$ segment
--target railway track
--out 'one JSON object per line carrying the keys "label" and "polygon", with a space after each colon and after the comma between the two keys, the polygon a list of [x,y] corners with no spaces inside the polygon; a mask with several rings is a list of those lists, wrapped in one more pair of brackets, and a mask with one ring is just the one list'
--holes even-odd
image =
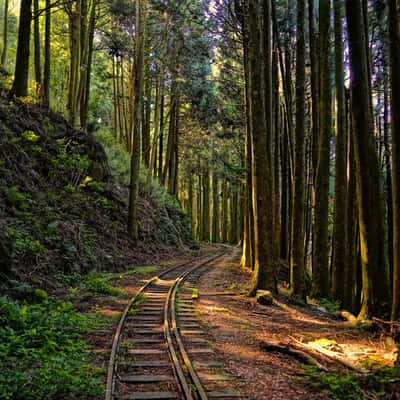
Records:
{"label": "railway track", "polygon": [[114,337],[107,376],[106,400],[153,399],[185,399],[189,400],[224,399],[236,399],[240,397],[239,393],[228,388],[234,378],[222,373],[217,373],[223,366],[213,360],[213,351],[208,345],[205,335],[196,317],[193,301],[196,296],[196,289],[193,288],[199,277],[213,262],[227,254],[228,250],[224,249],[213,255],[173,267],[148,281],[129,302],[122,315]]}

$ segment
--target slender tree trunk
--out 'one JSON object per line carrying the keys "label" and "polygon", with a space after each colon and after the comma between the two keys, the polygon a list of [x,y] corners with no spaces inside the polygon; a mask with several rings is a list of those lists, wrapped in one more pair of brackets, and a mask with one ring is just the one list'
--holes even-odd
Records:
{"label": "slender tree trunk", "polygon": [[213,203],[212,207],[213,207],[212,230],[212,242],[214,243],[218,243],[219,241],[219,183],[218,176],[215,171],[212,176],[212,193]]}
{"label": "slender tree trunk", "polygon": [[138,214],[139,186],[139,174],[141,146],[141,116],[143,96],[144,68],[144,47],[146,31],[147,4],[146,0],[142,0],[136,4],[136,22],[137,36],[136,36],[135,82],[134,116],[133,149],[131,157],[131,173],[129,197],[128,226],[128,230],[134,241],[137,241],[139,237]]}
{"label": "slender tree trunk", "polygon": [[355,164],[354,143],[351,135],[348,135],[347,144],[347,176],[348,176],[346,188],[347,195],[346,210],[346,234],[345,238],[346,248],[346,256],[344,276],[344,299],[343,304],[344,308],[349,310],[354,313],[359,312],[359,300],[357,295],[358,291],[358,265],[357,267],[358,261],[358,228],[356,188]]}
{"label": "slender tree trunk", "polygon": [[163,153],[164,127],[164,101],[165,97],[164,96],[164,91],[161,96],[160,115],[160,123],[159,140],[159,144],[158,165],[158,177],[160,182],[162,182],[163,160]]}
{"label": "slender tree trunk", "polygon": [[314,250],[313,281],[313,294],[318,297],[328,297],[329,293],[329,275],[328,271],[329,261],[328,225],[329,203],[330,154],[331,130],[331,87],[330,56],[330,28],[331,4],[330,0],[320,0],[320,18],[319,22],[320,30],[320,95],[319,104],[320,116],[319,153],[316,180]]}
{"label": "slender tree trunk", "polygon": [[206,168],[203,175],[203,210],[204,232],[204,239],[206,242],[210,242],[210,177],[209,170],[210,169]]}
{"label": "slender tree trunk", "polygon": [[159,137],[160,127],[161,105],[161,99],[163,95],[163,79],[160,75],[156,84],[155,105],[154,118],[154,122],[153,127],[154,125],[153,139],[151,147],[150,165],[148,170],[147,177],[147,185],[150,185],[151,176],[156,174],[157,149],[157,145]]}
{"label": "slender tree trunk", "polygon": [[342,17],[342,1],[336,0],[334,3],[334,19],[335,41],[335,68],[336,90],[336,133],[335,198],[334,229],[332,273],[332,292],[333,298],[343,303],[344,299],[345,258],[346,246],[345,240],[346,228],[346,220],[345,216],[346,204],[346,181],[347,177],[346,170],[346,146],[347,142],[346,133],[345,94],[344,80],[343,59]]}
{"label": "slender tree trunk", "polygon": [[389,308],[390,298],[387,263],[384,243],[385,237],[379,165],[375,147],[373,129],[373,119],[369,100],[370,96],[369,90],[367,58],[365,43],[365,35],[362,12],[361,0],[346,0],[346,11],[349,37],[350,59],[352,74],[351,88],[352,104],[353,135],[356,164],[357,190],[361,253],[362,277],[362,307],[358,318],[368,318],[374,316],[386,316]]}
{"label": "slender tree trunk", "polygon": [[301,299],[305,299],[306,295],[305,290],[304,240],[304,169],[305,164],[304,159],[305,137],[305,0],[298,0],[297,5],[297,46],[296,69],[296,118],[295,141],[294,186],[292,236],[291,235],[292,247],[290,262],[291,278],[290,282],[292,295]]}
{"label": "slender tree trunk", "polygon": [[81,0],[77,0],[71,7],[69,11],[70,46],[70,68],[69,79],[68,100],[69,122],[75,127],[77,123],[78,111],[79,85],[80,80],[81,52]]}
{"label": "slender tree trunk", "polygon": [[35,73],[36,91],[36,95],[40,98],[41,90],[42,79],[41,68],[41,54],[40,31],[39,7],[39,0],[33,0],[34,16],[34,65]]}
{"label": "slender tree trunk", "polygon": [[254,238],[253,209],[252,186],[252,148],[251,127],[250,122],[251,118],[250,107],[251,100],[250,95],[250,72],[248,38],[249,33],[247,19],[243,18],[242,24],[243,34],[245,38],[243,41],[244,80],[245,84],[244,91],[246,120],[245,133],[245,178],[244,189],[245,191],[243,205],[244,203],[244,222],[243,245],[241,264],[242,268],[249,268],[253,269],[254,261],[253,254]]}
{"label": "slender tree trunk", "polygon": [[87,48],[87,53],[85,73],[84,72],[82,87],[83,85],[82,95],[80,101],[80,124],[83,129],[86,129],[88,120],[89,104],[92,65],[94,45],[94,37],[96,21],[96,14],[97,0],[92,0],[89,17],[89,24],[87,42],[86,44]]}
{"label": "slender tree trunk", "polygon": [[50,46],[51,34],[51,0],[46,0],[45,5],[46,9],[45,14],[45,32],[44,55],[44,69],[43,78],[42,99],[42,103],[45,108],[50,108],[50,89],[51,67],[51,50]]}
{"label": "slender tree trunk", "polygon": [[151,105],[151,93],[152,87],[150,79],[147,79],[145,86],[145,98],[143,110],[144,112],[143,130],[142,137],[143,137],[142,144],[142,156],[144,164],[148,169],[150,165],[150,137]]}
{"label": "slender tree trunk", "polygon": [[16,61],[14,79],[11,91],[11,95],[15,95],[17,97],[23,97],[27,96],[28,92],[29,57],[30,51],[30,30],[32,17],[32,13],[31,9],[32,5],[32,0],[21,0],[18,35],[18,39]]}
{"label": "slender tree trunk", "polygon": [[7,56],[8,44],[8,16],[9,0],[5,0],[4,3],[3,27],[3,46],[2,50],[0,64],[1,62],[1,67],[4,68],[6,67]]}

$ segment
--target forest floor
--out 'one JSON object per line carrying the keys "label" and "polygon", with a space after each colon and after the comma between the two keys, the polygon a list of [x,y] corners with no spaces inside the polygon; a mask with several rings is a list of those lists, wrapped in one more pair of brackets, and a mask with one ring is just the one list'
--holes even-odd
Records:
{"label": "forest floor", "polygon": [[[282,399],[317,399],[400,398],[400,386],[386,385],[385,378],[378,377],[357,379],[342,365],[324,356],[311,352],[311,355],[329,370],[329,374],[322,374],[312,369],[305,372],[303,363],[289,355],[272,352],[265,352],[260,349],[260,343],[265,342],[288,345],[298,348],[297,344],[312,342],[350,361],[359,367],[372,368],[392,367],[396,354],[396,348],[390,339],[381,332],[356,328],[315,306],[301,306],[290,304],[287,297],[281,295],[276,297],[272,306],[259,305],[256,300],[246,296],[251,278],[251,272],[239,268],[240,252],[238,248],[230,260],[217,264],[200,281],[198,310],[212,338],[211,343],[216,353],[232,375],[238,377],[238,387],[245,398],[277,400]],[[364,379],[369,380],[368,384],[363,385]]]}
{"label": "forest floor", "polygon": [[[255,299],[246,296],[252,272],[239,268],[240,250],[234,247],[232,256],[225,257],[211,267],[200,279],[197,310],[204,329],[208,332],[210,345],[216,353],[216,358],[225,364],[227,372],[236,377],[237,388],[246,399],[349,399],[380,398],[395,399],[400,398],[400,388],[397,381],[375,373],[366,376],[357,374],[331,359],[312,351],[310,354],[328,369],[328,374],[313,369],[304,368],[304,364],[290,355],[260,350],[260,343],[264,342],[295,345],[301,342],[308,343],[313,342],[349,360],[360,368],[373,369],[392,366],[395,359],[395,346],[382,332],[352,327],[316,306],[303,306],[290,304],[287,297],[280,295],[276,297],[272,306],[264,306],[257,303]],[[115,275],[111,283],[123,291],[124,295],[119,297],[101,296],[82,297],[73,303],[82,311],[95,311],[110,319],[110,327],[91,333],[89,339],[97,354],[95,363],[100,367],[107,367],[113,332],[120,315],[128,301],[142,285],[144,281],[172,264],[185,261],[199,253],[193,252],[163,263],[158,266],[142,266],[120,275]],[[213,251],[213,246],[202,246],[201,253]]]}

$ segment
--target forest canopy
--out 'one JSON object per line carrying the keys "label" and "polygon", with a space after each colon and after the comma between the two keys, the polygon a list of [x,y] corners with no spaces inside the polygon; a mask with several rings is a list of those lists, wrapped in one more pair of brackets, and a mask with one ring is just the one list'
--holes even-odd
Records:
{"label": "forest canopy", "polygon": [[361,319],[376,317],[399,320],[400,216],[400,7],[399,0],[195,0],[168,1],[154,0],[1,0],[0,82],[2,94],[12,101],[17,98],[64,115],[71,126],[87,133],[109,138],[117,150],[129,154],[129,210],[126,226],[134,244],[140,242],[139,209],[139,190],[157,181],[186,212],[196,239],[206,242],[240,244],[243,250],[241,265],[254,271],[250,295],[262,289],[277,293],[279,276],[286,274],[292,298],[304,302],[308,297],[330,298]]}

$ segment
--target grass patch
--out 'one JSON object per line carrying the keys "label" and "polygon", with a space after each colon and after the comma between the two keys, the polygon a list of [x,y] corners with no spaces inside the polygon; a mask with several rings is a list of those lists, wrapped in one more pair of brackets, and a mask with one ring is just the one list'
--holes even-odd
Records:
{"label": "grass patch", "polygon": [[99,377],[100,370],[95,368],[91,364],[93,357],[87,343],[82,339],[82,335],[106,325],[106,320],[95,314],[82,314],[75,311],[72,304],[49,300],[42,295],[42,302],[35,304],[19,303],[5,297],[0,297],[0,398],[14,400],[55,399],[65,398],[74,399],[101,398],[104,394],[104,386]]}
{"label": "grass patch", "polygon": [[110,284],[111,276],[110,274],[101,275],[95,272],[91,272],[85,276],[81,287],[90,292],[105,295],[117,296],[121,296],[125,294],[123,290],[115,287]]}
{"label": "grass patch", "polygon": [[90,273],[83,275],[77,273],[67,274],[58,274],[57,276],[58,280],[67,285],[70,286],[69,291],[71,298],[73,298],[81,294],[82,291],[86,291],[89,292],[103,295],[107,295],[119,297],[125,295],[125,291],[114,286],[110,282],[113,277],[113,274],[102,274],[95,272],[90,272]]}
{"label": "grass patch", "polygon": [[135,266],[128,269],[129,270],[120,275],[120,278],[136,275],[136,274],[141,275],[149,274],[151,273],[155,273],[159,271],[159,266],[155,265],[146,265],[142,266]]}

